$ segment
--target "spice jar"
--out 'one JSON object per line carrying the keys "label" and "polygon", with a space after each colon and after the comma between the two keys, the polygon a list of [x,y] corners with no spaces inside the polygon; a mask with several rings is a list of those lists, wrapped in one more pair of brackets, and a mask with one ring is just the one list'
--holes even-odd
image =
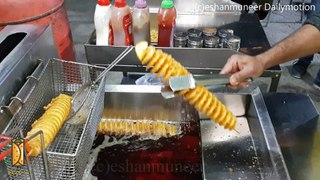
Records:
{"label": "spice jar", "polygon": [[191,48],[202,48],[203,46],[203,39],[200,37],[189,37],[188,39],[187,46]]}
{"label": "spice jar", "polygon": [[229,30],[227,29],[221,29],[220,31],[219,29],[218,35],[220,38],[220,43],[219,47],[224,48],[229,48],[228,43],[227,45],[228,37],[228,36],[232,36],[231,32],[232,33],[230,29]]}
{"label": "spice jar", "polygon": [[226,29],[226,30],[230,35],[234,35],[234,30],[232,29]]}
{"label": "spice jar", "polygon": [[192,28],[193,29],[190,29],[186,32],[188,32],[188,36],[191,37],[202,37],[202,31],[201,30]]}
{"label": "spice jar", "polygon": [[207,48],[218,48],[219,46],[219,38],[215,36],[211,36],[213,37],[206,37],[204,40],[204,47]]}
{"label": "spice jar", "polygon": [[174,34],[174,47],[186,47],[187,45],[188,33],[184,32],[177,32],[175,33]]}
{"label": "spice jar", "polygon": [[217,29],[215,28],[204,28],[202,32],[203,36],[204,39],[208,37],[211,37],[216,35],[217,31]]}
{"label": "spice jar", "polygon": [[228,44],[229,48],[233,49],[234,50],[239,51],[240,47],[241,40],[240,37],[236,36],[230,36],[228,39]]}

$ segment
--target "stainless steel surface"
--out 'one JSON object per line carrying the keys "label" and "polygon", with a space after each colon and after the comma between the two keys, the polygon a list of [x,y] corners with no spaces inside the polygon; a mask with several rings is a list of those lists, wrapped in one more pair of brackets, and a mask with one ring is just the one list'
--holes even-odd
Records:
{"label": "stainless steel surface", "polygon": [[[211,49],[205,48],[198,49],[186,48],[158,48],[171,55],[179,62],[187,68],[191,73],[196,75],[207,74],[215,74],[219,73],[222,68],[230,57],[234,54],[237,54],[238,52],[229,49],[209,48]],[[111,63],[113,59],[117,57],[126,47],[115,47],[97,46],[90,44],[86,44],[85,46],[87,58],[89,63],[102,66],[106,66]],[[146,72],[146,69],[137,58],[134,52],[130,52],[126,58],[113,68],[115,71],[130,72]],[[262,77],[266,77],[271,78],[271,82],[267,90],[276,91],[281,75],[281,70],[275,69],[264,70]]]}
{"label": "stainless steel surface", "polygon": [[319,168],[320,170],[320,134],[319,113],[313,101],[316,101],[310,98],[306,93],[267,93],[263,95],[263,96],[275,130],[279,144],[286,162],[288,170],[292,180],[311,180],[318,179],[320,173]]}
{"label": "stainless steel surface", "polygon": [[137,116],[136,118],[160,120],[174,121],[178,121],[182,122],[183,120],[180,112],[181,108],[181,104],[182,98],[177,97],[169,100],[165,100],[160,94],[161,86],[148,86],[126,85],[107,85],[105,89],[106,94],[105,97],[105,106],[109,111],[106,112],[114,115],[114,117],[129,118],[129,117],[135,119],[135,116]]}
{"label": "stainless steel surface", "polygon": [[[239,52],[228,49],[210,48],[211,49],[205,48],[198,49],[186,48],[158,48],[171,55],[191,72],[191,73],[196,75],[205,74],[216,74],[220,72],[220,71],[227,61],[229,57]],[[117,57],[126,47],[102,46],[97,46],[90,44],[86,44],[85,46],[87,58],[89,63],[97,65],[105,66],[111,63],[113,59]],[[128,54],[128,56],[116,66],[114,68],[115,71],[130,72],[146,72],[146,69],[137,58],[134,52]],[[277,69],[268,69],[263,73],[262,77],[266,77],[271,78],[271,82],[267,90],[276,91],[278,83],[280,79],[281,75],[281,71]]]}
{"label": "stainless steel surface", "polygon": [[3,127],[0,127],[0,132],[2,132],[7,124],[9,123],[9,121],[13,116],[16,113],[22,108],[23,104],[25,104],[26,100],[29,96],[32,90],[36,85],[38,82],[42,72],[43,71],[45,66],[43,62],[39,62],[39,64],[35,70],[31,75],[26,78],[27,80],[25,84],[23,86],[15,96],[11,98],[11,103],[7,106],[0,106],[0,119],[3,123]]}
{"label": "stainless steel surface", "polygon": [[[9,46],[10,42],[23,37],[20,42],[18,42],[16,46],[12,47],[12,49],[6,49],[7,52],[2,52],[5,50],[1,48],[2,53],[8,54],[0,61],[0,106],[8,106],[10,103],[15,104],[19,106],[20,103],[17,97],[11,102],[11,98],[17,94],[27,80],[27,76],[30,76],[35,69],[39,64],[38,59],[42,59],[45,61],[51,58],[58,57],[57,52],[52,36],[51,28],[47,27],[31,25],[16,25],[14,26],[6,26],[0,33],[0,42],[4,47]],[[0,116],[0,131],[2,131],[8,123],[8,119],[7,115],[1,107]],[[24,35],[26,36],[19,36]]]}
{"label": "stainless steel surface", "polygon": [[[89,108],[82,110],[80,115],[87,120],[85,124],[76,126],[74,125],[64,124],[54,140],[46,150],[48,157],[48,166],[51,179],[81,179],[89,153],[103,109],[103,101],[104,95],[105,79],[102,80],[90,95],[86,103]],[[70,95],[88,81],[93,81],[104,70],[101,68],[83,64],[54,60],[50,60],[41,74],[39,81],[22,107],[13,117],[4,131],[4,133],[8,130],[18,127],[22,129],[24,136],[30,130],[31,124],[43,114],[43,107],[49,103],[52,99],[61,93],[65,93]],[[8,176],[13,179],[29,179],[28,170],[26,166],[16,167],[8,163],[7,168]],[[37,179],[45,179],[44,166],[41,155],[35,158],[31,158],[31,166]],[[90,76],[87,76],[87,71],[90,71]],[[10,156],[7,161],[11,161]]]}
{"label": "stainless steel surface", "polygon": [[162,94],[163,98],[168,99],[173,98],[177,96],[173,90],[168,86],[163,86],[161,89],[161,96]]}
{"label": "stainless steel surface", "polygon": [[[237,116],[239,122],[236,129],[240,131],[240,135],[233,131],[227,131],[206,118],[205,116],[201,115],[202,158],[204,179],[282,179],[290,179],[287,169],[278,144],[275,135],[271,122],[259,89],[255,89],[249,93],[240,94],[216,93],[216,95],[228,108],[233,114]],[[114,85],[106,85],[105,106],[111,114],[116,114],[124,118],[135,114],[140,117],[154,118],[165,117],[169,120],[183,120],[176,115],[181,112],[177,112],[177,103],[182,99],[178,97],[168,100],[162,99],[160,94],[161,90],[160,86],[115,85]]]}
{"label": "stainless steel surface", "polygon": [[58,57],[54,42],[52,36],[51,28],[47,27],[31,25],[16,25],[12,26],[6,26],[0,33],[0,43],[2,43],[6,38],[10,37],[14,39],[17,33],[25,33],[25,36],[0,63],[0,106],[4,105],[8,105],[11,97],[15,95],[22,86],[25,81],[25,78],[32,73],[37,64],[37,59],[49,60],[47,59],[52,58]]}
{"label": "stainless steel surface", "polygon": [[[0,33],[0,42],[5,48],[13,41],[17,41],[17,44],[11,49],[6,49],[7,52],[2,52],[5,50],[1,48],[0,52],[8,54],[0,60],[0,106],[6,106],[12,103],[21,106],[20,101],[16,98],[11,101],[11,97],[15,96],[27,80],[26,79],[34,70],[39,63],[38,59],[48,60],[49,58],[58,57],[57,51],[52,36],[52,32],[50,27],[30,25],[16,25],[12,26],[6,26]],[[0,112],[0,132],[2,132],[9,122],[10,116],[11,112],[7,114],[2,109]],[[3,162],[0,162],[0,179],[6,179],[7,177],[6,168]]]}
{"label": "stainless steel surface", "polygon": [[195,84],[198,85],[210,86],[213,85],[225,85],[229,84],[230,80],[230,75],[214,74],[210,74],[212,75],[208,75],[194,76],[193,77],[195,80]]}
{"label": "stainless steel surface", "polygon": [[210,86],[217,85],[225,85],[229,84],[230,80],[229,81],[230,75],[225,75],[215,74],[211,74],[213,75],[208,75],[194,76],[190,75],[186,76],[178,76],[169,78],[169,84],[170,88],[174,91],[177,91],[187,89],[191,89],[195,88],[196,85]]}
{"label": "stainless steel surface", "polygon": [[173,92],[186,89],[191,89],[195,88],[195,81],[192,75],[189,75],[185,76],[178,76],[170,77],[168,81],[168,83],[170,88]]}
{"label": "stainless steel surface", "polygon": [[[202,72],[202,74],[210,72],[221,69],[224,65],[229,57],[238,52],[227,49],[207,49],[203,48],[199,49],[181,48],[159,48],[165,52],[170,54],[178,61],[186,67],[193,72]],[[109,64],[127,47],[101,46],[97,46],[89,44],[85,44],[87,59],[90,64]],[[128,72],[145,72],[145,68],[142,66],[140,61],[138,60],[134,51],[131,51],[126,58],[117,65],[114,69],[123,71]]]}
{"label": "stainless steel surface", "polygon": [[211,88],[214,87],[219,87],[224,86],[229,83],[229,75],[221,75],[218,74],[214,75],[208,75],[194,76],[190,75],[184,76],[177,76],[169,78],[168,82],[165,86],[161,88],[161,94],[165,99],[169,99],[178,96],[177,90],[178,91],[188,89],[192,89],[196,87],[196,85],[211,86]]}
{"label": "stainless steel surface", "polygon": [[[194,87],[198,86],[204,86],[211,89],[223,88],[227,90],[232,89],[227,86],[229,84],[230,80],[230,75],[215,74],[211,74],[209,75],[197,75],[177,76],[169,78],[168,83],[161,89],[161,93],[164,98],[167,99],[174,98],[172,97],[178,96],[178,91],[183,90],[196,88]],[[244,83],[248,83],[248,86],[238,87],[240,88],[234,89],[237,90],[244,89],[249,87],[253,80],[252,78],[247,78],[247,79],[242,82]]]}
{"label": "stainless steel surface", "polygon": [[[228,131],[208,120],[201,121],[201,129],[204,177],[206,179],[268,179],[272,180],[277,179],[290,179],[281,151],[277,142],[273,127],[261,94],[259,89],[255,89],[251,94],[236,95],[222,94],[216,94],[220,100],[225,103],[228,108],[233,112],[234,110],[244,112],[242,113],[233,113],[238,117],[238,122],[236,129],[240,132],[239,134],[233,131]],[[245,101],[240,101],[237,106],[229,107],[229,102],[236,102],[235,96]]]}
{"label": "stainless steel surface", "polygon": [[127,56],[127,54],[131,52],[132,51],[134,47],[132,46],[127,47],[114,61],[113,59],[112,63],[97,77],[97,79],[93,82],[97,83],[96,82],[102,79],[102,76],[103,78],[106,74],[107,73],[116,65]]}

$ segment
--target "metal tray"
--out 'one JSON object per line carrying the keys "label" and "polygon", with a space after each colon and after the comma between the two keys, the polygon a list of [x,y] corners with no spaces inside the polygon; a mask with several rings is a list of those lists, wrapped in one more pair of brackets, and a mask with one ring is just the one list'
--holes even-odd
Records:
{"label": "metal tray", "polygon": [[204,179],[268,179],[272,180],[279,179],[290,179],[286,165],[276,138],[275,132],[268,113],[260,90],[258,88],[253,90],[250,94],[216,94],[219,99],[238,117],[238,123],[236,127],[240,134],[234,131],[228,131],[217,125],[205,117],[202,117],[201,126],[202,149],[203,157],[203,165]]}
{"label": "metal tray", "polygon": [[[214,48],[210,49],[206,48],[186,48],[164,47],[160,47],[163,51],[170,54],[178,61],[183,65],[191,72],[195,74],[206,74],[214,72],[219,72],[226,62],[231,55],[239,53],[233,50],[224,48]],[[100,65],[105,66],[109,64],[119,55],[124,51],[126,47],[122,46],[98,46],[91,43],[91,42],[94,37],[91,37],[88,43],[85,44],[85,48],[87,59],[89,64]],[[125,72],[146,72],[145,68],[137,58],[134,49],[121,61],[113,68],[113,70]]]}
{"label": "metal tray", "polygon": [[[207,27],[220,27],[224,25],[239,21],[241,13],[240,9],[226,10],[217,8],[219,5],[228,7],[229,6],[241,6],[237,3],[233,2],[230,0],[190,0],[187,2],[184,0],[175,0],[175,7],[177,10],[177,14],[175,30],[178,31],[186,31],[191,28],[197,28],[201,29]],[[165,52],[169,53],[179,61],[193,73],[209,73],[221,69],[229,57],[238,52],[225,48],[183,48],[170,47],[166,48],[160,48]],[[87,59],[90,64],[103,65],[109,64],[127,47],[115,46],[96,46],[95,33],[94,31],[85,46],[85,48]],[[119,62],[117,66],[112,70],[117,70],[125,72],[145,72],[137,58],[134,51],[130,52],[126,58]],[[161,6],[161,0],[149,1],[150,21],[151,31],[158,31],[158,20],[157,18],[158,10]],[[128,0],[128,4],[132,6],[134,5],[134,0]]]}

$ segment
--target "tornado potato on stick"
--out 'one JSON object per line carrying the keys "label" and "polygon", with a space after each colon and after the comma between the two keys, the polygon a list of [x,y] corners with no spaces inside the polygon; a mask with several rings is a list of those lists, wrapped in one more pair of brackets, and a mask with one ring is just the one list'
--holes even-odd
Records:
{"label": "tornado potato on stick", "polygon": [[[193,89],[190,89],[179,91],[179,95],[183,96],[190,104],[194,105],[197,110],[204,113],[217,123],[225,128],[230,130],[234,130],[237,123],[237,118],[216,98],[209,90],[202,86],[197,86]],[[162,81],[167,81],[170,77],[175,76],[184,76],[190,74],[183,66],[170,55],[161,51],[162,50],[156,50],[154,46],[148,46],[147,42],[142,41],[137,44],[135,48],[137,57],[141,62],[142,64],[147,65],[147,70],[151,68],[150,72],[157,73],[157,77],[162,77]]]}

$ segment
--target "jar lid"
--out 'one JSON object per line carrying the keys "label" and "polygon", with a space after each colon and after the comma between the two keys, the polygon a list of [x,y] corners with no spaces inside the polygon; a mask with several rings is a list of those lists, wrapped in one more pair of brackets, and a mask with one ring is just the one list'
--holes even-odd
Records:
{"label": "jar lid", "polygon": [[200,37],[189,37],[188,40],[188,44],[192,45],[193,46],[202,46],[203,42],[203,39]]}
{"label": "jar lid", "polygon": [[215,28],[204,28],[202,32],[204,34],[202,35],[208,36],[212,36],[216,35],[217,31],[217,29]]}
{"label": "jar lid", "polygon": [[126,0],[115,0],[114,6],[117,7],[121,8],[119,7],[125,7],[126,5]]}
{"label": "jar lid", "polygon": [[230,35],[234,35],[234,30],[232,29],[228,29],[226,30]]}
{"label": "jar lid", "polygon": [[135,7],[141,9],[146,8],[147,7],[147,3],[146,0],[135,0],[134,8]]}
{"label": "jar lid", "polygon": [[232,35],[230,32],[230,28],[229,30],[227,29],[220,29],[218,32],[219,37],[224,38],[228,36],[228,35]]}
{"label": "jar lid", "polygon": [[227,42],[227,43],[229,47],[230,48],[237,51],[239,50],[241,41],[240,37],[236,36],[230,36]]}
{"label": "jar lid", "polygon": [[174,35],[174,39],[178,41],[186,41],[188,37],[188,33],[184,32],[175,32]]}
{"label": "jar lid", "polygon": [[237,36],[233,36],[235,35],[231,36],[230,36],[228,40],[228,43],[239,43],[241,40],[241,38]]}
{"label": "jar lid", "polygon": [[161,7],[165,9],[173,8],[174,6],[174,4],[172,0],[163,0],[161,4]]}
{"label": "jar lid", "polygon": [[214,36],[210,37],[208,37],[204,39],[204,43],[208,45],[215,45],[219,43],[219,38]]}
{"label": "jar lid", "polygon": [[109,6],[110,5],[110,1],[108,0],[98,0],[98,4],[101,6]]}
{"label": "jar lid", "polygon": [[191,37],[201,37],[202,35],[202,31],[198,29],[192,28],[193,29],[189,29],[188,32],[188,36]]}

